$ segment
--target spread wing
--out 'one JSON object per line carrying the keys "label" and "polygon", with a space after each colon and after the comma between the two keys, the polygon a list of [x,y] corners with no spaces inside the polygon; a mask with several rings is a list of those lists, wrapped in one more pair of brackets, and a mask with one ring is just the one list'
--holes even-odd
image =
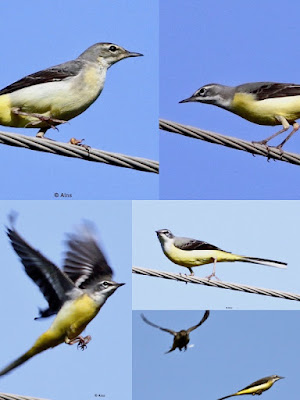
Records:
{"label": "spread wing", "polygon": [[[290,96],[296,96],[300,95],[300,85],[296,84],[288,83],[261,82],[256,82],[258,83],[247,84],[247,91],[255,95],[257,100],[264,100],[270,98],[276,98]],[[238,87],[243,88],[244,84]]]}
{"label": "spread wing", "polygon": [[65,256],[63,270],[74,283],[76,287],[84,289],[106,279],[111,280],[113,272],[106,259],[102,251],[96,241],[92,224],[85,222],[81,229],[78,233],[69,234],[66,242],[67,248]]}
{"label": "spread wing", "polygon": [[186,251],[193,250],[219,250],[223,251],[221,249],[213,245],[206,242],[194,239],[182,237],[176,237],[174,240],[174,245],[178,248],[182,250],[188,250]]}
{"label": "spread wing", "polygon": [[[67,293],[73,290],[75,287],[73,283],[61,270],[38,251],[29,245],[18,233],[13,226],[11,228],[7,228],[7,234],[11,242],[12,246],[20,258],[27,274],[38,286],[49,304],[49,308],[46,310],[40,310],[40,317],[46,317],[57,313],[63,304],[68,298]],[[13,222],[12,218],[9,219]]]}
{"label": "spread wing", "polygon": [[204,315],[200,322],[197,325],[190,327],[187,331],[188,334],[197,328],[205,322],[209,316],[210,313],[209,310],[206,310]]}
{"label": "spread wing", "polygon": [[31,86],[44,83],[50,82],[59,81],[69,78],[70,76],[74,76],[78,74],[81,68],[82,62],[79,60],[72,60],[74,61],[64,63],[29,75],[19,80],[4,88],[0,91],[0,95],[8,94],[21,89]]}
{"label": "spread wing", "polygon": [[166,328],[163,328],[151,322],[142,314],[141,313],[141,317],[143,320],[145,322],[151,326],[152,326],[161,330],[169,333],[173,335],[174,336],[175,336],[177,332],[174,331]]}

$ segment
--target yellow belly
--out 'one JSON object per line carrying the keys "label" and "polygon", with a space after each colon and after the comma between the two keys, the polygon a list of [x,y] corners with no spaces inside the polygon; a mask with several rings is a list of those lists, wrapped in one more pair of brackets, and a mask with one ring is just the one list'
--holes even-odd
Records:
{"label": "yellow belly", "polygon": [[238,92],[234,97],[231,107],[231,111],[240,116],[252,122],[262,125],[282,125],[276,118],[276,116],[283,116],[288,122],[292,122],[300,118],[300,96],[293,96],[277,98],[273,98],[257,101],[255,101],[252,95],[246,95]]}
{"label": "yellow belly", "polygon": [[258,391],[262,391],[262,392],[270,388],[273,384],[272,380],[271,382],[267,382],[264,384],[260,384],[259,386],[255,386],[251,388],[240,390],[242,391],[237,392],[238,395],[249,394],[254,394]]}
{"label": "yellow belly", "polygon": [[176,264],[187,267],[193,267],[213,263],[216,258],[218,262],[228,262],[237,261],[242,259],[244,257],[233,254],[218,250],[183,250],[179,249],[172,245],[170,248],[165,251],[165,255],[173,262]]}
{"label": "yellow belly", "polygon": [[17,115],[11,111],[14,107],[22,112],[39,114],[45,117],[50,117],[61,120],[67,121],[75,117],[84,111],[95,101],[102,91],[104,84],[106,71],[99,71],[99,68],[91,67],[82,72],[80,76],[72,77],[72,80],[66,80],[35,85],[7,94],[0,96],[0,125],[15,127],[22,127],[35,128],[50,127],[49,123],[41,120],[31,115]]}

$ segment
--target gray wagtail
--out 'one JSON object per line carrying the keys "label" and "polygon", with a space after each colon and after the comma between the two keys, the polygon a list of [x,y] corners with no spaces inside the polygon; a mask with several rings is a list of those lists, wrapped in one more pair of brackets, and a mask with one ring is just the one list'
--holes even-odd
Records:
{"label": "gray wagtail", "polygon": [[103,90],[107,71],[113,64],[125,58],[142,56],[142,54],[128,51],[117,45],[110,43],[98,43],[91,46],[74,60],[63,63],[29,75],[6,87],[0,91],[0,125],[13,127],[40,128],[37,137],[44,137],[46,131],[77,116],[86,110],[96,100]]}
{"label": "gray wagtail", "polygon": [[248,386],[241,390],[233,394],[223,397],[217,400],[223,400],[234,396],[251,394],[252,395],[260,395],[265,391],[271,388],[276,381],[285,378],[277,375],[274,375],[266,377],[254,382]]}
{"label": "gray wagtail", "polygon": [[66,242],[67,248],[63,269],[61,270],[38,251],[32,247],[18,234],[13,225],[13,219],[11,218],[12,226],[6,230],[13,247],[20,258],[27,274],[39,287],[49,305],[48,309],[40,311],[40,318],[44,318],[54,314],[57,314],[50,328],[39,337],[30,349],[0,372],[0,376],[4,375],[25,362],[35,355],[64,342],[68,344],[76,343],[83,350],[91,339],[90,335],[82,338],[80,335],[87,325],[98,313],[106,301],[123,283],[117,283],[111,280],[113,273],[95,239],[92,227],[86,223],[78,233],[70,234]]}
{"label": "gray wagtail", "polygon": [[166,354],[174,351],[177,347],[181,352],[184,347],[185,352],[187,350],[187,346],[190,340],[189,335],[191,332],[200,326],[205,322],[209,315],[209,311],[207,310],[199,323],[193,326],[186,330],[181,330],[177,332],[170,329],[164,328],[161,327],[151,322],[142,314],[141,315],[142,320],[151,326],[158,328],[163,331],[171,334],[174,336],[173,343],[173,344],[170,350],[165,353]]}
{"label": "gray wagtail", "polygon": [[216,262],[232,262],[237,261],[244,262],[267,265],[268,266],[280,268],[286,268],[287,264],[286,263],[272,260],[238,255],[223,250],[213,245],[203,241],[184,237],[177,237],[172,234],[170,230],[166,229],[161,229],[156,232],[163,251],[167,258],[176,264],[186,267],[190,271],[190,275],[194,275],[192,268],[197,266],[214,263],[213,271],[211,275],[206,278],[210,279],[215,276],[218,279],[215,274],[216,266]]}
{"label": "gray wagtail", "polygon": [[272,139],[278,135],[288,130],[292,123],[293,129],[289,135],[277,146],[280,150],[283,146],[300,127],[296,120],[300,118],[300,85],[287,83],[261,82],[253,82],[244,84],[234,87],[217,84],[209,84],[204,86],[199,89],[190,97],[179,102],[181,103],[190,102],[198,102],[211,104],[220,107],[233,113],[256,124],[269,126],[282,125],[282,129],[264,140],[256,142],[265,145]]}

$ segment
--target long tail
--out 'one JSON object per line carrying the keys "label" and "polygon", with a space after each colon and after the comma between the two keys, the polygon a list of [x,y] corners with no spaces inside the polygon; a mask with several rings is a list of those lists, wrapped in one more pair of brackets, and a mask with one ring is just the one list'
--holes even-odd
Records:
{"label": "long tail", "polygon": [[5,368],[4,369],[0,371],[0,376],[2,376],[6,374],[17,367],[24,363],[36,354],[38,353],[33,352],[31,348],[30,350],[14,361]]}
{"label": "long tail", "polygon": [[222,400],[235,396],[239,395],[235,393],[236,394],[233,394],[223,397],[217,400]]}
{"label": "long tail", "polygon": [[252,263],[265,265],[278,268],[287,268],[287,263],[282,262],[273,260],[259,258],[249,257],[244,257],[239,261]]}

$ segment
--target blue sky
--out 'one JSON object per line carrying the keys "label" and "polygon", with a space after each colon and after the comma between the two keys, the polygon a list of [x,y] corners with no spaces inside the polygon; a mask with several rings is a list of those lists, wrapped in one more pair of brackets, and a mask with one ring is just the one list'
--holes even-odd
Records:
{"label": "blue sky", "polygon": [[[256,125],[226,111],[210,105],[196,103],[178,104],[179,101],[192,95],[199,87],[209,83],[221,83],[227,85],[237,85],[242,83],[259,81],[300,82],[297,58],[298,38],[300,34],[300,28],[297,19],[290,18],[289,23],[283,23],[281,3],[270,0],[254,3],[231,0],[224,2],[213,0],[165,0],[160,2],[160,117],[162,118],[248,140],[261,140],[276,132],[281,127],[269,127]],[[283,162],[273,161],[268,162],[266,158],[257,156],[175,134],[160,131],[160,159],[161,163],[160,190],[161,199],[300,199],[299,184],[299,176],[298,167]],[[296,133],[283,149],[299,154],[300,148],[300,134]],[[289,0],[284,3],[284,7],[296,15],[300,10],[299,4]],[[280,139],[274,144],[279,144],[284,138]]]}
{"label": "blue sky", "polygon": [[[91,45],[98,42],[113,42],[133,51],[143,53],[145,57],[133,58],[121,61],[109,69],[104,89],[100,97],[86,112],[59,128],[59,132],[52,130],[46,136],[55,140],[68,142],[71,137],[84,138],[86,144],[102,150],[151,159],[158,160],[158,139],[157,130],[158,108],[158,1],[141,1],[131,3],[125,0],[102,0],[101,2],[94,0],[85,3],[68,0],[55,4],[33,0],[28,5],[20,1],[1,4],[0,9],[2,20],[0,30],[2,37],[2,57],[0,63],[0,88],[4,87],[31,73],[75,58]],[[158,175],[128,169],[14,148],[2,145],[0,151],[2,171],[0,199],[54,199],[54,192],[63,192],[71,194],[73,199],[140,199],[158,198]],[[37,130],[0,127],[4,131],[8,131],[35,136]]]}
{"label": "blue sky", "polygon": [[1,350],[1,369],[29,349],[39,335],[45,331],[52,324],[53,317],[40,321],[34,321],[39,307],[44,308],[47,303],[36,285],[28,278],[18,257],[12,248],[5,232],[8,221],[7,217],[10,211],[14,210],[19,213],[15,228],[28,242],[58,266],[62,266],[65,233],[70,233],[85,219],[94,222],[98,232],[99,241],[108,260],[115,273],[114,277],[115,281],[127,283],[113,294],[96,317],[88,326],[84,332],[92,336],[92,340],[85,351],[77,350],[76,346],[61,345],[36,356],[9,374],[1,378],[1,392],[16,393],[55,400],[64,400],[69,397],[75,400],[92,399],[101,394],[108,400],[123,399],[130,400],[131,396],[131,203],[123,201],[112,202],[80,201],[67,203],[46,201],[17,201],[7,202],[1,201],[0,216],[0,235],[2,284],[0,298],[0,306],[2,333],[6,338]]}
{"label": "blue sky", "polygon": [[[300,274],[298,256],[298,227],[300,222],[298,201],[151,201],[133,202],[133,265],[141,267],[177,273],[188,273],[187,269],[171,262],[164,256],[155,231],[164,228],[170,229],[174,235],[199,239],[215,245],[227,251],[242,255],[271,259],[288,263],[288,269],[271,268],[267,266],[236,262],[232,263],[217,263],[216,274],[223,281],[300,294]],[[300,309],[300,302],[292,301],[245,293],[185,283],[133,274],[133,309],[195,309]],[[195,275],[204,278],[212,272],[212,264],[193,268]]]}
{"label": "blue sky", "polygon": [[[133,400],[141,399],[148,400],[155,398],[179,400],[183,398],[215,400],[221,397],[231,394],[261,378],[275,374],[286,378],[276,382],[269,391],[264,392],[262,396],[264,400],[296,399],[298,395],[298,353],[294,350],[298,348],[299,311],[212,311],[207,321],[190,335],[190,344],[195,346],[188,348],[186,352],[177,350],[168,354],[164,354],[171,346],[173,337],[169,334],[154,328],[144,323],[140,317],[140,311],[133,311],[133,371],[135,378],[133,385]],[[203,315],[203,311],[144,311],[145,316],[151,321],[161,326],[175,330],[186,329],[200,321]]]}

